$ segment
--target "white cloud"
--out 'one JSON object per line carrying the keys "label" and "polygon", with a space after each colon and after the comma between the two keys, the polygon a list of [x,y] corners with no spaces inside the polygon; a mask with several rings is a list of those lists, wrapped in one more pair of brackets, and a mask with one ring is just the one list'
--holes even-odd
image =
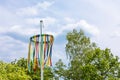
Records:
{"label": "white cloud", "polygon": [[[16,16],[12,11],[8,9],[4,6],[1,6],[0,4],[0,27],[1,27],[8,25],[9,25],[9,26],[14,24],[17,23],[18,18]],[[5,28],[6,27],[4,27],[4,28]]]}
{"label": "white cloud", "polygon": [[8,28],[10,29],[6,29],[9,27],[0,27],[0,31],[1,31],[0,33],[6,33],[8,32],[17,33],[21,35],[25,35],[30,36],[36,34],[40,33],[39,32],[39,31],[40,22],[38,21],[43,20],[44,28],[43,27],[43,32],[47,34],[54,34],[52,35],[57,36],[63,34],[64,32],[79,28],[80,29],[82,29],[86,32],[92,35],[93,36],[99,36],[100,32],[98,28],[94,25],[92,25],[88,23],[84,20],[82,20],[72,23],[72,22],[65,25],[61,25],[59,21],[54,18],[50,17],[45,17],[47,18],[33,18],[27,19],[25,20],[27,24],[33,25],[33,26],[37,25],[39,27],[33,27],[25,26],[15,25]]}
{"label": "white cloud", "polygon": [[[0,47],[3,49],[0,49],[6,51],[4,50],[8,51],[6,50],[9,49],[13,47],[15,48],[19,47],[17,46],[20,45],[20,44],[24,46],[26,45],[22,42],[18,40],[14,39],[11,37],[3,35],[3,36],[0,37],[1,44],[0,45],[0,46],[5,45],[3,47]],[[5,46],[8,46],[9,48],[4,47]],[[14,44],[16,44],[16,47],[15,46]]]}
{"label": "white cloud", "polygon": [[113,33],[112,31],[111,37],[120,37],[120,31],[114,31]]}
{"label": "white cloud", "polygon": [[27,36],[35,34],[37,34],[38,30],[37,28],[32,28],[18,25],[15,25],[11,27],[8,32],[13,32],[23,35],[27,35]]}
{"label": "white cloud", "polygon": [[25,20],[27,24],[38,25],[40,24],[40,20],[44,20],[42,21],[46,24],[43,25],[47,26],[52,24],[56,24],[55,23],[57,20],[54,18],[50,17],[47,17],[43,18],[29,18]]}
{"label": "white cloud", "polygon": [[45,10],[49,8],[54,2],[52,2],[44,1],[43,3],[39,3],[34,7],[39,8],[41,8]]}
{"label": "white cloud", "polygon": [[7,31],[8,31],[7,27],[4,27],[0,26],[0,33],[5,33],[7,29]]}
{"label": "white cloud", "polygon": [[39,11],[42,10],[46,10],[54,3],[52,2],[45,1],[41,3],[37,3],[36,5],[23,8],[17,9],[19,10],[15,13],[18,15],[25,15],[30,16],[39,14]]}
{"label": "white cloud", "polygon": [[32,36],[30,35],[38,34],[39,30],[35,27],[32,28],[28,26],[29,27],[18,25],[12,25],[14,26],[6,27],[0,27],[0,34],[5,34],[10,32],[11,33],[15,33],[19,34],[23,36]]}
{"label": "white cloud", "polygon": [[94,36],[98,36],[100,33],[99,29],[95,26],[88,23],[84,20],[81,20],[78,24],[83,27],[80,28],[82,28],[86,31]]}
{"label": "white cloud", "polygon": [[30,16],[33,15],[37,15],[38,13],[38,12],[37,8],[31,7],[25,7],[27,8],[22,8],[17,11],[16,14],[21,16],[22,15],[26,15]]}
{"label": "white cloud", "polygon": [[[41,31],[39,29],[40,24],[40,20],[43,20],[43,32],[47,34],[50,34],[55,35],[56,34],[55,29],[56,31],[56,25],[58,21],[54,18],[52,17],[47,17],[43,18],[29,18],[25,20],[26,23],[30,25],[37,26],[39,27],[35,28],[37,31],[37,32]],[[31,28],[31,30],[32,30],[32,29]]]}
{"label": "white cloud", "polygon": [[[52,25],[53,25],[58,21],[54,18],[50,17],[46,17],[44,18],[33,18],[25,19],[25,24],[26,22],[28,26],[24,25],[18,25],[6,26],[2,27],[1,25],[0,30],[0,34],[5,34],[9,32],[11,33],[15,33],[25,36],[29,36],[37,34],[39,34],[39,30],[40,32],[39,28],[40,24],[40,20],[43,20],[44,28],[43,32],[44,31],[48,33],[52,33],[48,30],[51,29],[49,30],[53,31],[52,34],[54,33],[55,35],[55,32],[53,30],[55,30],[55,26],[51,26]],[[50,25],[51,27],[49,27]],[[33,27],[30,27],[31,26]],[[37,26],[39,27],[36,27]]]}
{"label": "white cloud", "polygon": [[70,24],[66,24],[65,26],[59,27],[61,28],[56,31],[56,36],[61,34],[65,31],[69,31],[75,29],[80,28],[87,32],[93,36],[98,36],[100,33],[99,29],[95,26],[88,23],[84,20],[80,20],[80,21]]}
{"label": "white cloud", "polygon": [[69,17],[65,17],[64,19],[67,23],[71,23],[75,22],[75,20]]}
{"label": "white cloud", "polygon": [[22,57],[26,57],[27,55],[27,49],[28,51],[27,46],[29,45],[18,40],[11,38],[13,37],[5,36],[6,35],[0,37],[0,48],[1,46],[0,52],[1,50],[0,57],[1,55],[0,59],[7,60],[7,61],[10,60],[11,61],[18,58]]}
{"label": "white cloud", "polygon": [[110,21],[109,20],[113,21],[111,24],[114,22],[115,23],[119,23],[120,18],[119,13],[120,15],[119,4],[116,2],[118,1],[108,0],[87,0],[87,2],[91,3],[98,11],[102,12],[102,17],[107,17],[108,19],[106,20]]}
{"label": "white cloud", "polygon": [[[56,19],[52,18],[46,18],[44,23],[46,24],[44,28],[45,33],[52,34],[56,37],[57,36],[62,34],[67,31],[70,31],[74,29],[79,29],[77,28],[81,29],[95,37],[99,36],[100,32],[100,31],[97,26],[87,23],[85,20],[81,20],[73,23],[74,22],[69,23],[69,22],[65,25],[61,25],[60,22],[56,21]],[[34,21],[37,21],[35,22],[39,21],[39,19],[37,20],[38,19],[33,20],[35,19],[30,19],[32,20],[28,22],[30,23],[34,22],[32,23],[35,24]],[[40,22],[36,23],[36,24],[40,24],[38,23]],[[51,26],[49,25],[54,24]]]}

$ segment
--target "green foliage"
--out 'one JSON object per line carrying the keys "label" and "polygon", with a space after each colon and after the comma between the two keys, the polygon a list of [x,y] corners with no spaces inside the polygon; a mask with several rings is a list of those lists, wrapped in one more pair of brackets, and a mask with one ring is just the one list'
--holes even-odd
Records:
{"label": "green foliage", "polygon": [[66,67],[62,61],[61,58],[56,64],[55,68],[54,69],[55,74],[59,74],[55,76],[57,77],[55,78],[63,77],[64,76],[66,72],[64,68],[66,68]]}
{"label": "green foliage", "polygon": [[20,67],[19,67],[16,65],[11,64],[2,62],[1,60],[0,62],[0,80],[32,80],[30,76],[26,74],[25,70]]}
{"label": "green foliage", "polygon": [[[21,58],[21,59],[10,62],[12,63],[7,63],[0,61],[0,80],[40,80],[40,70],[39,68],[36,72],[32,73],[28,72],[27,65],[27,59],[23,58]],[[54,76],[54,75],[51,68],[47,67],[45,67],[44,72],[44,80],[48,80],[53,78]]]}
{"label": "green foliage", "polygon": [[91,42],[89,38],[85,36],[82,30],[79,32],[78,32],[75,30],[72,31],[74,32],[69,32],[67,35],[68,44],[67,42],[66,47],[66,53],[69,60],[70,60],[69,64],[70,65],[66,68],[62,62],[63,61],[58,61],[57,65],[56,63],[55,73],[59,75],[59,77],[63,77],[64,79],[65,80],[117,80],[119,79],[118,75],[120,71],[119,72],[120,64],[118,60],[118,57],[114,57],[109,49],[102,50],[96,46],[96,44]]}
{"label": "green foliage", "polygon": [[74,32],[69,32],[66,37],[67,37],[68,44],[67,42],[66,46],[66,50],[67,56],[70,58],[68,59],[73,59],[77,57],[80,58],[78,57],[82,56],[83,53],[89,51],[94,50],[92,49],[96,48],[96,44],[95,43],[91,43],[89,38],[85,36],[83,31],[82,30],[79,32],[78,32],[75,30],[72,31]]}
{"label": "green foliage", "polygon": [[[44,80],[48,80],[54,77],[53,73],[51,69],[52,68],[47,67],[45,68],[44,69]],[[41,76],[40,78],[40,70],[39,68],[36,72],[32,73],[29,73],[28,71],[28,75],[30,75],[32,79],[33,80],[40,80]]]}
{"label": "green foliage", "polygon": [[[37,69],[36,72],[28,72],[27,65],[27,59],[23,58],[19,59],[18,61],[14,61],[16,65],[20,67],[25,69],[25,72],[27,72],[27,75],[31,76],[32,80],[40,80],[40,68]],[[44,80],[47,80],[54,77],[53,73],[51,68],[47,67],[45,67],[44,70]]]}

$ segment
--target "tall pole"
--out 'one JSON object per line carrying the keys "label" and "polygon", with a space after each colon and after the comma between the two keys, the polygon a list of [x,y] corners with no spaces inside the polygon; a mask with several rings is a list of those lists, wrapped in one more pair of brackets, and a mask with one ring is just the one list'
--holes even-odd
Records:
{"label": "tall pole", "polygon": [[42,42],[43,44],[42,39],[42,32],[43,22],[44,21],[40,20],[40,49],[41,61],[41,80],[43,80],[43,69],[42,64],[43,66],[42,61],[43,56],[41,55],[43,55],[42,50]]}

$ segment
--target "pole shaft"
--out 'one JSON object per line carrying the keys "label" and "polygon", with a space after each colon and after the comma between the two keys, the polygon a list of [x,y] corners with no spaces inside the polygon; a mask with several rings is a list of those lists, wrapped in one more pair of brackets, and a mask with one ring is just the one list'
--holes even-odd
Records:
{"label": "pole shaft", "polygon": [[[42,32],[43,22],[44,21],[40,20],[40,39],[41,37],[40,41],[41,39],[40,43],[40,45],[41,43],[40,48],[41,59],[42,61],[43,57],[42,54],[43,56],[42,48]],[[43,80],[43,66],[42,68],[43,64],[41,60],[41,80]]]}

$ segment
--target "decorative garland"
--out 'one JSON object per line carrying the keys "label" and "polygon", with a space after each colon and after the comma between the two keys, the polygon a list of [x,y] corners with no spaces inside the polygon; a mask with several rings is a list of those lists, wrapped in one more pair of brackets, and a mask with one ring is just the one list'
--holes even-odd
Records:
{"label": "decorative garland", "polygon": [[37,70],[39,66],[40,69],[41,64],[43,69],[45,66],[52,66],[52,60],[51,62],[52,52],[52,48],[54,39],[52,35],[44,34],[41,35],[36,35],[31,37],[30,40],[29,44],[28,59],[28,68],[29,72],[33,72]]}

